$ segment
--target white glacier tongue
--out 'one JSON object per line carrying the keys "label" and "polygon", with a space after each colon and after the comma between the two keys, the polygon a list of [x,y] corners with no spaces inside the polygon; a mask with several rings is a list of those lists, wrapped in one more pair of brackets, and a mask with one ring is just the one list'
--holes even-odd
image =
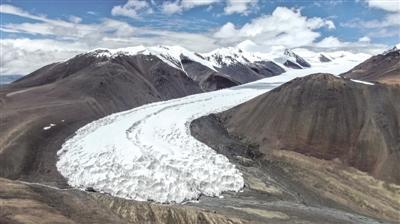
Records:
{"label": "white glacier tongue", "polygon": [[309,69],[291,70],[280,75],[229,89],[193,95],[177,99],[149,104],[123,112],[113,114],[92,122],[79,129],[74,136],[66,141],[58,152],[59,159],[57,163],[58,170],[68,181],[71,186],[82,189],[91,187],[95,190],[124,198],[138,200],[152,200],[158,202],[181,202],[188,200],[196,199],[201,195],[218,196],[225,191],[240,191],[244,185],[244,180],[239,170],[223,155],[218,154],[206,145],[196,140],[190,133],[189,124],[195,119],[213,113],[224,111],[270,90],[294,78],[318,72],[329,72],[335,74],[339,74],[348,70],[360,62],[348,61],[339,59],[319,66],[315,66]]}

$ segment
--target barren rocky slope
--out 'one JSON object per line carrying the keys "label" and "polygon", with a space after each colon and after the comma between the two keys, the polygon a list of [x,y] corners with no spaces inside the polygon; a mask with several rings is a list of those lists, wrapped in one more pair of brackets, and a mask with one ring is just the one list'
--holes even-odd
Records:
{"label": "barren rocky slope", "polygon": [[[301,223],[305,222],[318,223],[377,223],[397,223],[400,206],[400,186],[378,180],[366,173],[344,165],[337,161],[329,161],[286,150],[272,150],[267,154],[260,152],[258,146],[231,134],[227,131],[221,118],[217,115],[210,115],[195,120],[191,125],[191,132],[197,139],[207,144],[218,152],[227,156],[243,173],[246,185],[244,192],[231,197],[226,197],[215,202],[200,201],[200,206],[213,206],[213,208],[228,207],[233,204],[238,205],[242,211],[249,207],[261,211],[278,211],[288,216],[281,223]],[[271,222],[277,224],[277,218]],[[264,219],[264,223],[268,223],[268,219]]]}
{"label": "barren rocky slope", "polygon": [[398,100],[400,96],[400,88],[381,85],[368,85],[358,83],[328,74],[315,74],[302,78],[298,78],[279,87],[268,93],[263,95],[221,114],[223,120],[229,132],[235,135],[242,136],[251,142],[259,145],[262,153],[266,154],[275,149],[284,149],[327,160],[336,160],[369,173],[375,177],[394,183],[400,184],[399,166],[400,156],[400,104]]}
{"label": "barren rocky slope", "polygon": [[11,178],[23,178],[30,181],[53,182],[53,184],[63,184],[63,178],[59,178],[59,175],[55,167],[56,153],[60,148],[62,143],[80,127],[89,122],[111,113],[121,111],[152,102],[180,97],[201,92],[200,87],[183,72],[164,63],[156,57],[139,55],[127,57],[123,56],[112,59],[87,55],[80,55],[66,62],[49,65],[30,74],[12,84],[0,89],[0,107],[1,113],[0,122],[2,126],[0,130],[0,176]]}
{"label": "barren rocky slope", "polygon": [[29,223],[41,224],[60,223],[66,224],[93,223],[130,223],[135,224],[150,223],[154,224],[165,223],[173,224],[178,223],[182,224],[186,223],[223,224],[242,224],[251,222],[235,218],[229,217],[207,210],[190,206],[172,206],[125,200],[98,193],[81,191],[72,189],[66,190],[62,190],[41,185],[8,180],[0,177],[0,223],[14,224]]}
{"label": "barren rocky slope", "polygon": [[374,56],[362,63],[357,66],[348,72],[341,75],[348,78],[363,80],[379,82],[387,84],[400,84],[400,50],[395,47],[393,49],[381,54]]}
{"label": "barren rocky slope", "polygon": [[[329,207],[352,213],[358,213],[396,223],[399,217],[400,201],[399,171],[400,147],[399,125],[400,117],[400,105],[397,100],[400,96],[400,88],[394,86],[362,84],[328,74],[316,74],[293,80],[265,94],[220,114],[206,116],[194,121],[191,126],[192,134],[198,139],[231,159],[241,170],[250,189],[256,189],[264,185],[274,192],[276,189],[295,198],[284,199],[280,198],[276,204],[286,201],[300,201],[309,207]],[[270,180],[255,184],[256,180],[250,176],[255,173],[264,173]]]}

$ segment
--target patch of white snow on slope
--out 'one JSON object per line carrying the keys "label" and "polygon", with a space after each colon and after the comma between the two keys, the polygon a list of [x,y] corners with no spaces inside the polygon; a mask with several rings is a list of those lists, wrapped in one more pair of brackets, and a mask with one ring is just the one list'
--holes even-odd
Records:
{"label": "patch of white snow on slope", "polygon": [[47,126],[43,127],[43,130],[48,130],[57,125],[55,124],[51,123]]}
{"label": "patch of white snow on slope", "polygon": [[367,85],[373,85],[375,84],[370,82],[358,80],[352,79],[350,80],[357,83],[359,83]]}
{"label": "patch of white snow on slope", "polygon": [[281,75],[261,80],[248,84],[218,91],[193,95],[177,99],[149,104],[123,112],[113,114],[90,123],[77,131],[75,136],[65,142],[58,154],[57,168],[71,186],[83,189],[90,187],[98,191],[108,193],[114,196],[137,200],[153,200],[159,202],[180,202],[198,198],[201,194],[209,196],[218,196],[225,191],[239,191],[244,187],[244,181],[242,175],[239,171],[224,155],[218,154],[206,145],[196,140],[190,133],[189,124],[195,119],[213,113],[221,112],[266,92],[296,77],[303,76],[317,72],[330,72],[336,74],[342,73],[353,67],[357,63],[339,63],[325,63],[323,67],[317,67],[300,70],[291,70]]}

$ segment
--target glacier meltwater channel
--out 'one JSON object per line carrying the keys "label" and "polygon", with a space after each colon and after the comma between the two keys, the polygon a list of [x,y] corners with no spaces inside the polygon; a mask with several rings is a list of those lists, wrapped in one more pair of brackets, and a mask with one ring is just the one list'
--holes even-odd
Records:
{"label": "glacier meltwater channel", "polygon": [[240,191],[244,185],[244,180],[239,170],[224,155],[218,154],[212,149],[191,136],[189,126],[194,119],[213,113],[221,112],[251,99],[272,89],[293,78],[319,72],[328,72],[334,74],[339,74],[348,70],[361,61],[340,59],[331,62],[322,64],[309,69],[295,70],[290,70],[280,75],[229,89],[193,95],[177,99],[149,104],[126,111],[113,114],[92,122],[79,129],[74,136],[66,141],[58,152],[59,159],[57,163],[58,170],[67,180],[69,185],[81,189],[92,188],[100,192],[104,192],[119,197],[136,200],[151,200],[159,202],[180,202],[196,199],[201,195],[217,196],[226,191]]}

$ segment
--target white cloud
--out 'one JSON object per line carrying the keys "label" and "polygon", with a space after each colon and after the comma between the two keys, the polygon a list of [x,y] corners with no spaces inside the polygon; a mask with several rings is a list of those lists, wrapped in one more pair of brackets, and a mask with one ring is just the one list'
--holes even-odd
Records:
{"label": "white cloud", "polygon": [[[86,24],[79,18],[71,17],[67,20],[51,19],[46,16],[33,14],[22,9],[9,5],[0,5],[0,12],[33,19],[33,22],[0,24],[0,29],[6,32],[15,33],[25,33],[38,36],[33,39],[24,38],[10,39],[3,38],[0,44],[2,55],[0,62],[0,74],[26,74],[47,64],[66,59],[82,52],[97,48],[116,48],[140,45],[179,45],[193,51],[204,52],[210,51],[216,48],[235,45],[251,51],[262,51],[266,52],[275,45],[281,45],[287,47],[297,47],[301,46],[322,47],[335,46],[339,48],[368,48],[373,44],[362,42],[350,43],[342,42],[334,37],[328,37],[317,43],[314,42],[320,35],[318,29],[325,28],[334,29],[335,25],[331,20],[316,17],[310,18],[303,16],[299,10],[277,7],[271,15],[260,16],[241,26],[229,22],[217,29],[204,32],[197,32],[169,31],[164,22],[162,27],[146,27],[134,26],[126,22],[114,19],[104,18],[96,23]],[[186,3],[179,1],[179,7],[194,7],[201,3]],[[170,18],[166,21],[175,23]],[[201,4],[213,3],[205,1]],[[190,26],[191,22],[185,25]]]}
{"label": "white cloud", "polygon": [[399,37],[400,39],[400,13],[390,13],[386,15],[381,19],[367,20],[355,19],[348,22],[342,23],[341,26],[352,28],[353,28],[361,29],[368,32],[367,35],[373,37]]}
{"label": "white cloud", "polygon": [[377,8],[382,9],[386,11],[393,12],[400,12],[400,1],[398,0],[366,0],[367,3],[369,7]]}
{"label": "white cloud", "polygon": [[214,35],[214,37],[219,38],[230,38],[234,37],[237,33],[238,31],[236,29],[234,24],[230,22],[228,22],[219,29]]}
{"label": "white cloud", "polygon": [[0,59],[0,74],[27,74],[37,69],[53,62],[64,60],[82,52],[82,46],[77,46],[80,44],[74,43],[67,43],[58,41],[50,40],[14,39],[3,39],[0,43],[1,52],[2,57]]}
{"label": "white cloud", "polygon": [[355,20],[344,24],[345,26],[354,28],[358,27],[370,29],[377,28],[384,28],[389,27],[400,26],[400,13],[392,13],[394,14],[390,14],[386,15],[383,19],[377,20],[379,19],[363,21],[365,20]]}
{"label": "white cloud", "polygon": [[317,47],[324,48],[338,48],[343,46],[343,42],[341,42],[338,38],[330,36],[323,39],[319,42],[315,43],[316,48]]}
{"label": "white cloud", "polygon": [[235,28],[234,24],[230,23],[227,23],[215,32],[214,36],[219,39],[220,43],[225,44],[239,43],[245,40],[250,40],[257,44],[266,46],[277,45],[284,45],[288,47],[294,47],[312,44],[314,40],[321,35],[315,30],[324,27],[331,29],[335,27],[333,22],[330,20],[319,18],[320,17],[309,18],[302,16],[300,10],[291,9],[284,7],[277,7],[271,15],[265,15],[254,19],[240,28]]}
{"label": "white cloud", "polygon": [[232,14],[237,13],[246,15],[250,12],[250,8],[251,8],[257,5],[258,1],[259,0],[227,0],[226,5],[225,9],[224,7],[224,12],[227,14]]}
{"label": "white cloud", "polygon": [[355,53],[367,53],[372,55],[381,53],[386,49],[388,49],[388,46],[381,44],[376,44],[370,43],[370,41],[369,37],[365,36],[359,39],[358,42],[348,42],[339,40],[337,37],[329,36],[316,43],[315,43],[308,47],[310,47],[317,51],[321,50],[322,51],[331,51],[342,50],[349,51]]}
{"label": "white cloud", "polygon": [[75,16],[70,16],[69,19],[70,22],[76,23],[80,23],[82,20],[82,18]]}
{"label": "white cloud", "polygon": [[23,10],[23,9],[16,7],[12,5],[6,4],[1,4],[0,7],[0,13],[9,14],[18,16],[32,19],[42,21],[47,21],[46,17],[33,15],[28,12]]}
{"label": "white cloud", "polygon": [[169,15],[171,14],[180,13],[184,11],[189,10],[196,7],[203,6],[209,6],[216,3],[220,2],[220,0],[177,0],[173,1],[166,1],[162,4],[161,8],[162,12]]}
{"label": "white cloud", "polygon": [[153,11],[150,4],[145,0],[128,0],[125,4],[121,6],[122,5],[115,6],[112,8],[111,13],[114,16],[123,16],[130,17],[135,19],[139,18],[139,14],[143,12],[148,13],[152,13]]}
{"label": "white cloud", "polygon": [[179,1],[172,2],[166,1],[168,2],[164,2],[162,6],[162,11],[166,14],[172,14],[179,13],[183,11],[183,7],[179,4]]}
{"label": "white cloud", "polygon": [[209,7],[215,4],[224,2],[225,4],[224,10],[225,14],[232,14],[237,13],[247,15],[251,11],[250,9],[255,7],[259,0],[169,0],[164,2],[161,7],[162,12],[166,14],[171,14],[180,13],[191,9],[196,7],[207,6],[206,11],[208,11],[212,8]]}
{"label": "white cloud", "polygon": [[368,36],[364,36],[360,38],[357,40],[360,42],[371,42],[371,40]]}
{"label": "white cloud", "polygon": [[314,18],[309,18],[307,22],[308,22],[308,27],[311,29],[317,29],[323,27],[327,27],[329,29],[334,29],[336,28],[334,23],[333,22],[333,21],[320,18],[321,17],[312,17]]}
{"label": "white cloud", "polygon": [[181,4],[185,9],[189,9],[200,6],[205,6],[213,4],[218,2],[221,0],[182,0],[181,3]]}
{"label": "white cloud", "polygon": [[26,74],[47,64],[69,58],[76,54],[97,48],[117,48],[138,45],[155,45],[159,44],[170,45],[180,45],[189,49],[197,51],[208,51],[216,48],[215,41],[208,33],[201,33],[177,32],[133,26],[125,22],[113,19],[103,19],[98,23],[90,24],[76,23],[81,21],[75,18],[69,18],[75,22],[49,19],[44,16],[39,17],[15,7],[5,9],[1,7],[2,13],[6,12],[25,17],[31,17],[40,22],[0,24],[0,29],[6,32],[19,33],[26,33],[40,37],[33,39],[24,38],[14,39],[3,39],[0,43],[2,55],[0,62],[0,68],[1,74]]}

